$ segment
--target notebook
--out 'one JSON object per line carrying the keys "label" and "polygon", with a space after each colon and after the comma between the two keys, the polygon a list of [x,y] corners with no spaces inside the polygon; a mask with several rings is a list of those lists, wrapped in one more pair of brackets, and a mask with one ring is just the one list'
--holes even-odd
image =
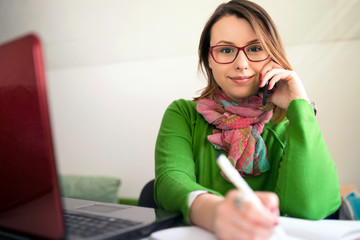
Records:
{"label": "notebook", "polygon": [[[47,96],[41,43],[36,35],[30,34],[0,45],[0,238],[12,238],[75,239],[131,239],[149,235],[152,232],[171,225],[179,218],[180,214],[156,209],[72,199],[61,198],[56,165]],[[80,223],[84,219],[94,226],[88,230],[83,227]],[[77,232],[84,229],[85,234],[80,236]],[[76,227],[71,227],[70,222],[75,223]]]}
{"label": "notebook", "polygon": [[[280,224],[284,229],[287,235],[285,240],[355,240],[360,239],[360,221],[336,220],[321,220],[317,221],[286,217],[280,217]],[[214,234],[196,226],[180,226],[158,231],[152,233],[150,239],[153,240],[185,240],[192,239],[213,240],[217,240],[217,238]],[[274,233],[270,240],[279,240],[283,239]]]}

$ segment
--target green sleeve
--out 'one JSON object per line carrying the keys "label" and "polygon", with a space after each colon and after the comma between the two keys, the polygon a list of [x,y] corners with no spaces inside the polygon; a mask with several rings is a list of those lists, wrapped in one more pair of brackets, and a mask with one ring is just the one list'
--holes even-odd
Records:
{"label": "green sleeve", "polygon": [[275,190],[279,196],[281,209],[282,212],[294,217],[313,219],[321,219],[336,211],[339,207],[341,203],[341,199],[339,191],[339,185],[336,167],[330,155],[314,115],[312,107],[306,100],[298,99],[291,102],[287,110],[288,126],[286,143],[282,160],[280,164],[277,186]]}
{"label": "green sleeve", "polygon": [[191,125],[196,117],[194,112],[191,108],[189,101],[179,100],[174,102],[169,106],[164,115],[157,138],[155,150],[155,190],[154,199],[159,208],[178,211],[180,209],[183,214],[185,222],[188,222],[189,207],[188,204],[188,197],[191,192],[197,190],[205,190],[217,194],[215,191],[204,187],[197,183],[195,173],[195,166],[193,152],[193,141],[192,135],[195,127]]}

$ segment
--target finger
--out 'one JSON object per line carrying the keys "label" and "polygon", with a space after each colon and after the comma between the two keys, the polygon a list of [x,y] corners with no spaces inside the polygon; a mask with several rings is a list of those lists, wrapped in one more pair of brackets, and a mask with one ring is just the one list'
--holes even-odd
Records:
{"label": "finger", "polygon": [[[251,201],[250,199],[246,198],[244,194],[238,194],[234,199],[234,205],[238,208],[237,212],[239,213],[239,217],[235,219],[232,219],[234,223],[246,230],[249,230],[256,233],[257,236],[268,236],[272,233],[272,228],[274,227],[277,220],[269,210],[267,207],[260,208]],[[275,203],[270,204],[272,207],[273,205],[277,206],[276,198],[275,200],[271,200]],[[274,196],[266,196],[265,192],[265,199],[270,198]]]}
{"label": "finger", "polygon": [[215,233],[219,239],[237,239],[241,240],[246,239],[251,239],[252,230],[246,230],[242,228],[240,228],[236,225],[227,223],[224,223],[224,225],[218,225],[222,227],[220,227],[217,229],[216,229]]}
{"label": "finger", "polygon": [[270,193],[266,192],[267,193],[261,192],[256,192],[257,195],[262,202],[265,207],[270,210],[271,213],[277,217],[279,216],[279,200],[278,196],[274,193]]}
{"label": "finger", "polygon": [[261,229],[262,227],[264,231],[271,231],[274,226],[276,225],[277,221],[277,217],[273,215],[273,213],[268,209],[264,207],[260,208],[256,205],[251,202],[247,202],[243,204],[245,205],[244,209],[246,209],[247,210],[242,213],[243,218],[247,219],[247,220],[252,226],[253,227],[257,226]]}
{"label": "finger", "polygon": [[220,239],[250,239],[249,234],[253,231],[247,220],[237,211],[242,208],[243,204],[243,200],[241,198],[236,199],[240,192],[238,191],[234,191],[229,193],[225,198],[223,204],[219,207],[216,219],[215,220],[215,231],[216,235],[218,235]]}
{"label": "finger", "polygon": [[[229,225],[235,226],[237,230],[233,230],[234,233],[240,234],[244,236],[249,236],[250,239],[257,238],[266,239],[270,237],[272,233],[273,225],[266,220],[266,216],[264,219],[265,223],[256,218],[263,218],[261,209],[257,208],[243,193],[238,191],[235,191],[228,194],[226,198],[227,203],[231,205],[230,212],[226,213],[223,219],[226,219]],[[266,210],[265,206],[262,210]],[[221,212],[224,213],[225,211]],[[271,215],[270,213],[267,214]]]}
{"label": "finger", "polygon": [[[270,70],[263,76],[262,83],[263,86],[261,86],[261,87],[266,86],[265,85],[269,80],[270,82],[271,83],[276,75],[284,71],[287,71],[283,69],[272,69]],[[269,87],[271,86],[269,83],[268,89],[270,89]],[[260,84],[258,85],[260,86]],[[273,85],[272,86],[273,88]]]}
{"label": "finger", "polygon": [[267,214],[274,208],[278,208],[279,204],[279,200],[277,195],[274,193],[270,192],[266,192],[256,191],[255,193],[263,204],[263,207],[260,208],[249,199],[247,195],[245,195],[242,191],[236,190],[231,190],[227,195],[225,199],[226,202],[230,203],[233,207],[241,212],[243,212],[248,213],[253,211],[264,212]]}
{"label": "finger", "polygon": [[266,75],[266,79],[267,78],[271,79],[269,83],[268,89],[270,90],[274,88],[275,84],[282,80],[289,80],[293,78],[292,73],[293,75],[293,72],[288,70],[280,69],[273,69]]}
{"label": "finger", "polygon": [[250,216],[254,216],[255,213],[251,215],[247,214],[249,212],[247,209],[246,204],[244,204],[242,209],[246,209],[243,211],[239,209],[239,217],[232,219],[231,220],[232,225],[235,226],[238,231],[238,234],[240,234],[246,238],[243,239],[267,239],[271,236],[273,231],[273,227],[271,226],[264,226],[252,218],[248,217]]}
{"label": "finger", "polygon": [[262,215],[260,214],[255,215],[256,213],[254,212],[250,215],[247,214],[243,216],[244,221],[243,228],[244,229],[248,229],[248,232],[254,236],[258,237],[267,238],[271,236],[273,232],[274,226],[268,222],[264,222],[260,219]]}
{"label": "finger", "polygon": [[265,65],[260,72],[260,77],[259,87],[264,87],[264,86],[266,83],[271,77],[266,77],[271,70],[276,69],[282,69],[282,67],[274,62],[272,61],[271,61]]}
{"label": "finger", "polygon": [[270,81],[269,80],[268,90],[272,90],[274,88],[275,84],[281,80],[281,75],[279,73],[275,73],[277,74],[274,74]]}
{"label": "finger", "polygon": [[236,192],[231,193],[227,200],[231,205],[233,213],[228,215],[228,220],[230,221],[239,228],[243,229],[245,231],[252,231],[253,226],[252,225],[248,220],[246,217],[247,213],[249,212],[248,207],[249,204],[252,205],[251,200],[248,198],[246,196],[243,192],[239,191],[234,191]]}

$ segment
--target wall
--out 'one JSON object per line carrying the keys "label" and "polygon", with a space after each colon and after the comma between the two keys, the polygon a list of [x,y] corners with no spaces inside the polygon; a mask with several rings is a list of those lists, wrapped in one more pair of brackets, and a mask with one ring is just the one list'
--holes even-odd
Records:
{"label": "wall", "polygon": [[[154,1],[138,0],[129,1],[107,0],[48,1],[44,0],[0,0],[0,43],[31,31],[41,36],[44,48],[58,166],[61,173],[106,175],[122,178],[122,183],[119,195],[127,197],[137,197],[143,185],[154,176],[153,152],[157,133],[164,110],[172,100],[179,98],[191,99],[204,85],[204,81],[197,71],[197,44],[203,26],[215,7],[223,1],[215,0]],[[359,143],[360,131],[356,124],[360,118],[359,108],[360,70],[360,26],[359,22],[360,0],[275,0],[271,1],[257,0],[273,17],[279,28],[291,63],[304,82],[309,95],[318,105],[318,121],[337,167],[341,184],[352,183],[360,187],[359,169],[360,161],[356,150]]]}

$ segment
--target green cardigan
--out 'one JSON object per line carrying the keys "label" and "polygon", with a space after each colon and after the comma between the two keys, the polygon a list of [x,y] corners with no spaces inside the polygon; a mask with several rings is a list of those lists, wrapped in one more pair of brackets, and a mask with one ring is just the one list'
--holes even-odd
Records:
{"label": "green cardigan", "polygon": [[[288,216],[310,219],[321,219],[336,211],[341,203],[336,167],[330,155],[314,115],[312,107],[306,100],[298,99],[292,101],[287,110],[286,119],[279,124],[269,122],[265,125],[262,135],[267,147],[268,158],[270,163],[270,170],[258,176],[244,178],[254,190],[275,192],[279,196],[281,213]],[[188,197],[191,192],[197,190],[203,190],[222,196],[235,187],[222,177],[215,160],[217,154],[224,151],[215,149],[211,143],[207,140],[207,136],[212,134],[214,126],[209,124],[196,110],[196,102],[182,99],[173,102],[165,111],[157,139],[155,153],[155,189],[154,198],[159,208],[170,210],[181,211],[187,224],[189,211]]]}

